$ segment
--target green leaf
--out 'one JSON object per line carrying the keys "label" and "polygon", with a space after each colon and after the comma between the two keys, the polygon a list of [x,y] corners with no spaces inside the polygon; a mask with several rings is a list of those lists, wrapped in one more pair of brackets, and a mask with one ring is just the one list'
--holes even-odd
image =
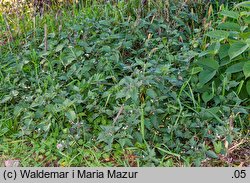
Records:
{"label": "green leaf", "polygon": [[224,44],[222,45],[221,46],[219,51],[219,55],[220,59],[222,59],[228,56],[228,51],[230,47],[230,45],[228,44]]}
{"label": "green leaf", "polygon": [[214,151],[210,150],[209,149],[206,153],[208,157],[216,159],[218,159],[218,157]]}
{"label": "green leaf", "polygon": [[246,89],[250,97],[250,80],[248,80],[246,84]]}
{"label": "green leaf", "polygon": [[125,90],[122,90],[117,93],[116,94],[116,99],[123,98],[127,96],[127,94]]}
{"label": "green leaf", "polygon": [[236,5],[235,8],[237,7],[241,7],[250,8],[250,1],[246,1],[242,2]]}
{"label": "green leaf", "polygon": [[65,44],[60,44],[56,47],[55,52],[59,52],[60,51],[64,48]]}
{"label": "green leaf", "polygon": [[111,52],[111,47],[106,45],[101,48],[102,51],[107,53]]}
{"label": "green leaf", "polygon": [[153,99],[155,99],[157,96],[156,92],[152,89],[147,89],[147,92],[146,92],[148,96],[152,98]]}
{"label": "green leaf", "polygon": [[205,70],[201,72],[200,71],[199,78],[200,84],[204,85],[205,84],[209,81],[215,76],[216,72],[215,70],[213,71],[209,70]]}
{"label": "green leaf", "polygon": [[243,67],[243,66],[245,62],[242,62],[234,64],[227,68],[227,70],[225,72],[228,74],[234,73],[242,71]]}
{"label": "green leaf", "polygon": [[211,38],[215,39],[220,41],[225,39],[228,38],[229,34],[229,32],[222,30],[214,30],[216,31],[211,31],[206,34],[208,36]]}
{"label": "green leaf", "polygon": [[229,17],[234,19],[238,19],[239,17],[239,13],[238,12],[225,10],[220,13],[221,15]]}
{"label": "green leaf", "polygon": [[72,110],[71,110],[67,112],[66,111],[65,115],[69,121],[74,121],[76,118],[76,113]]}
{"label": "green leaf", "polygon": [[243,67],[243,72],[246,78],[250,77],[250,60],[246,62]]}
{"label": "green leaf", "polygon": [[238,42],[233,43],[230,47],[228,51],[229,56],[231,60],[238,56],[248,49],[249,47],[249,45],[244,42],[242,42],[238,41]]}
{"label": "green leaf", "polygon": [[1,104],[6,103],[12,99],[12,97],[8,95],[4,96],[0,103]]}
{"label": "green leaf", "polygon": [[209,94],[208,92],[204,92],[202,95],[202,98],[205,103],[206,103],[212,99],[213,98],[213,94]]}
{"label": "green leaf", "polygon": [[198,65],[203,67],[204,68],[212,69],[213,70],[217,70],[219,67],[219,65],[217,61],[211,58],[202,58],[204,59],[200,59],[197,63]]}
{"label": "green leaf", "polygon": [[[136,102],[138,99],[138,89],[135,87],[133,87],[133,88],[129,90],[129,94],[134,102]],[[128,98],[127,97],[127,99],[128,99]]]}
{"label": "green leaf", "polygon": [[224,23],[220,23],[217,28],[226,30],[230,30],[240,32],[240,28],[241,28],[239,24],[231,22],[222,22]]}
{"label": "green leaf", "polygon": [[14,107],[14,109],[13,113],[15,117],[19,116],[24,109],[24,108],[18,105]]}
{"label": "green leaf", "polygon": [[193,75],[198,73],[202,71],[204,69],[201,67],[194,67],[193,69],[192,67],[191,75]]}

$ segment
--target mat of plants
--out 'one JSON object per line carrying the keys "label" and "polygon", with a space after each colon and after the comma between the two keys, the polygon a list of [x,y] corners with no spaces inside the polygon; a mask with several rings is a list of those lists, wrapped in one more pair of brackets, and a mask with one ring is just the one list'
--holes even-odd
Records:
{"label": "mat of plants", "polygon": [[222,5],[220,10],[212,15],[213,5],[204,17],[211,20],[206,22],[207,27],[198,20],[200,15],[192,13],[188,16],[183,10],[178,13],[174,6],[169,11],[171,20],[167,20],[154,9],[141,16],[128,13],[125,3],[97,5],[81,10],[64,10],[50,12],[31,18],[25,12],[22,19],[12,19],[10,15],[2,14],[0,20],[0,72],[0,165],[4,167],[9,160],[17,160],[21,166],[250,166],[249,149],[250,54],[249,1],[228,8]]}

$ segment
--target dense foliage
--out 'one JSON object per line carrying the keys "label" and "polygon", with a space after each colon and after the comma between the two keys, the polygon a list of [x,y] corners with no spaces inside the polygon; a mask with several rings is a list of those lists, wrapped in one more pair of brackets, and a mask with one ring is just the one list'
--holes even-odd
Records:
{"label": "dense foliage", "polygon": [[[3,15],[0,24],[5,25],[7,33],[2,36],[3,41],[0,50],[0,144],[0,155],[10,153],[8,138],[14,141],[22,139],[23,145],[34,148],[40,160],[48,157],[57,162],[56,166],[104,165],[93,161],[99,161],[109,166],[177,166],[176,161],[187,166],[200,166],[207,157],[216,159],[227,155],[229,146],[236,140],[248,134],[249,126],[249,105],[250,85],[249,52],[250,48],[249,33],[249,2],[242,3],[229,10],[220,6],[223,10],[218,13],[218,20],[211,16],[214,4],[191,4],[196,7],[179,5],[167,7],[166,11],[160,12],[153,8],[143,14],[128,10],[133,7],[122,2],[117,5],[106,4],[102,6],[93,6],[73,13],[74,18],[68,20],[68,11],[56,13],[53,20],[53,12],[19,25],[19,33],[9,29],[8,20]],[[204,14],[203,7],[208,7],[208,11]],[[216,20],[212,23],[214,28],[210,27],[212,18]],[[24,160],[23,165],[28,165]],[[120,160],[115,159],[120,156]]]}

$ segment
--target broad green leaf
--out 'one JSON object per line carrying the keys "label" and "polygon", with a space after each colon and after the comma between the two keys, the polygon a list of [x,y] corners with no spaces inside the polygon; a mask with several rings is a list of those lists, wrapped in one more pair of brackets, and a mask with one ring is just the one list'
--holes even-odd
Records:
{"label": "broad green leaf", "polygon": [[104,52],[109,53],[107,52],[111,52],[111,50],[110,46],[104,45],[106,46],[103,46],[101,50]]}
{"label": "broad green leaf", "polygon": [[199,52],[199,57],[203,57],[207,55],[214,54],[214,51],[212,50],[204,50],[206,51],[202,51],[200,54]]}
{"label": "broad green leaf", "polygon": [[66,45],[62,44],[60,44],[56,47],[55,52],[57,52],[61,51],[64,47]]}
{"label": "broad green leaf", "polygon": [[193,75],[198,73],[202,71],[204,69],[201,67],[196,67],[192,68],[191,74]]}
{"label": "broad green leaf", "polygon": [[230,47],[228,51],[229,56],[231,60],[238,56],[248,49],[249,47],[249,45],[244,42],[242,42],[238,41],[238,42],[233,43]]}
{"label": "broad green leaf", "polygon": [[227,70],[225,72],[228,74],[234,73],[242,71],[243,67],[243,66],[245,62],[242,62],[234,64],[227,68]]}
{"label": "broad green leaf", "polygon": [[213,98],[213,94],[207,93],[209,92],[205,92],[202,94],[202,98],[205,103],[206,103],[212,99]]}
{"label": "broad green leaf", "polygon": [[230,45],[228,44],[224,44],[222,45],[221,46],[219,51],[219,55],[220,59],[222,59],[228,56],[228,51],[230,47]]}
{"label": "broad green leaf", "polygon": [[[129,90],[129,94],[133,101],[136,102],[138,99],[138,88],[134,87],[133,88]],[[129,98],[128,96],[127,99]]]}
{"label": "broad green leaf", "polygon": [[230,30],[239,32],[241,27],[240,26],[239,24],[231,22],[222,22],[224,23],[220,23],[217,28],[226,30]]}
{"label": "broad green leaf", "polygon": [[217,70],[219,67],[218,61],[215,60],[211,58],[203,58],[205,59],[200,59],[197,63],[198,65],[203,67],[204,68],[208,68],[213,70]]}
{"label": "broad green leaf", "polygon": [[211,31],[205,34],[208,36],[213,39],[219,40],[220,41],[225,39],[228,38],[229,34],[229,32],[222,30],[214,30],[216,31]]}
{"label": "broad green leaf", "polygon": [[71,110],[67,112],[66,111],[65,115],[69,121],[74,121],[76,118],[76,113],[72,110]]}
{"label": "broad green leaf", "polygon": [[147,92],[146,92],[148,96],[152,98],[153,99],[155,99],[157,96],[156,92],[152,89],[147,89]]}
{"label": "broad green leaf", "polygon": [[229,17],[234,19],[238,19],[239,17],[239,13],[238,12],[225,10],[220,13],[221,15]]}
{"label": "broad green leaf", "polygon": [[218,157],[214,151],[210,150],[209,149],[206,153],[207,156],[211,158],[218,159]]}
{"label": "broad green leaf", "polygon": [[212,70],[205,70],[201,72],[200,71],[199,78],[200,84],[204,85],[205,84],[209,81],[215,76],[216,72],[215,70],[211,71]]}
{"label": "broad green leaf", "polygon": [[243,67],[243,72],[246,78],[250,77],[250,60],[246,62]]}
{"label": "broad green leaf", "polygon": [[221,46],[219,41],[217,41],[213,43],[207,48],[207,51],[206,49],[207,54],[217,54],[220,48],[220,46]]}
{"label": "broad green leaf", "polygon": [[245,1],[240,3],[236,5],[235,4],[235,9],[237,7],[241,7],[250,8],[250,1]]}

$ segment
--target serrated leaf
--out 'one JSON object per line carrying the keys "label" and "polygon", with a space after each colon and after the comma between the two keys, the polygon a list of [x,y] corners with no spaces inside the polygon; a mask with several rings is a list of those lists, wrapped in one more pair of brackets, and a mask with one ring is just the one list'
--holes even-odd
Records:
{"label": "serrated leaf", "polygon": [[214,151],[210,150],[209,149],[206,153],[207,156],[211,158],[218,159],[218,157]]}
{"label": "serrated leaf", "polygon": [[153,99],[155,99],[157,96],[156,92],[152,89],[147,89],[147,92],[146,92],[148,96],[152,98]]}
{"label": "serrated leaf", "polygon": [[249,47],[249,45],[244,42],[242,42],[238,41],[238,42],[233,43],[230,47],[228,51],[229,56],[231,60],[238,56],[248,49]]}
{"label": "serrated leaf", "polygon": [[121,92],[116,93],[116,99],[123,98],[127,96],[126,91],[124,90],[119,91]]}
{"label": "serrated leaf", "polygon": [[133,88],[129,90],[129,93],[130,97],[127,97],[127,99],[131,97],[134,102],[136,102],[138,99],[138,89],[135,87],[133,87]]}
{"label": "serrated leaf", "polygon": [[246,62],[243,67],[243,72],[245,76],[245,78],[246,78],[250,77],[250,60]]}

